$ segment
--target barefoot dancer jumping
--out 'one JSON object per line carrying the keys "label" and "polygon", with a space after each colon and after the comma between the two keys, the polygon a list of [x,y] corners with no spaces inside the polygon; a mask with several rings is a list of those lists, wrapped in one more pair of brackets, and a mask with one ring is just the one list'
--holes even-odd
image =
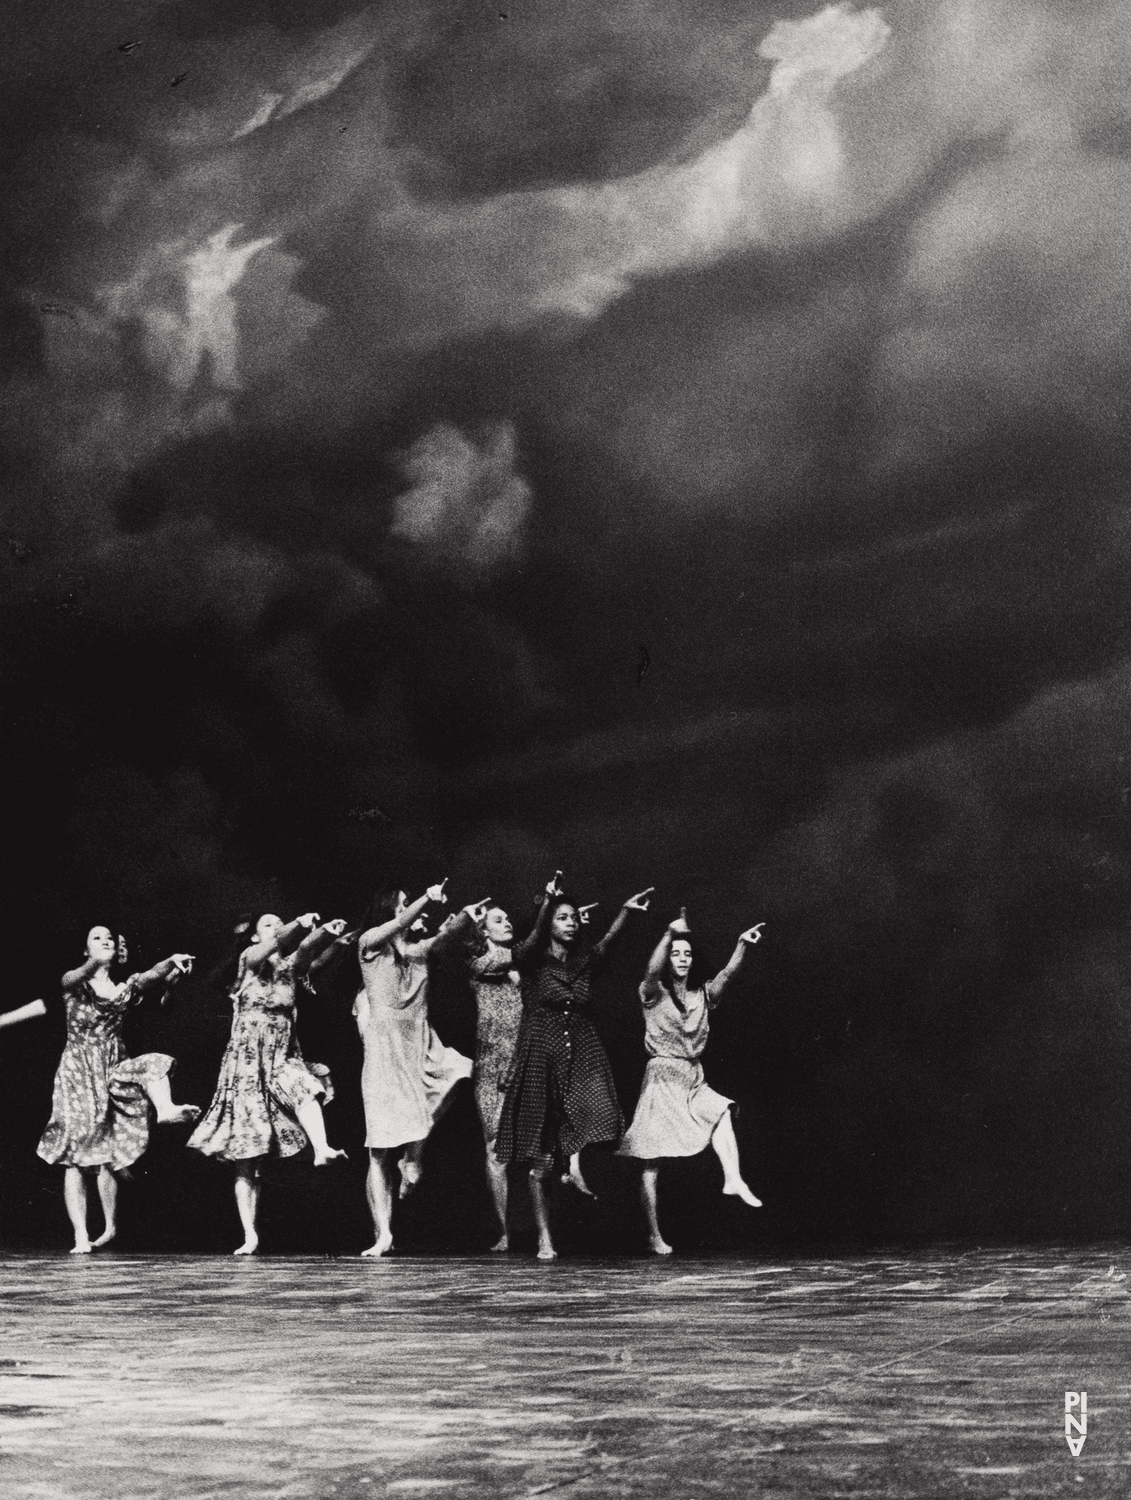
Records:
{"label": "barefoot dancer jumping", "polygon": [[[117,1174],[139,1159],[148,1145],[149,1109],[152,1102],[158,1123],[185,1123],[197,1119],[198,1108],[172,1104],[169,1079],[175,1060],[166,1054],[153,1053],[127,1058],[121,1034],[126,1011],[152,989],[167,988],[191,970],[192,956],[179,953],[119,983],[111,976],[111,965],[127,962],[126,944],[103,926],[96,926],[88,932],[85,962],[62,976],[68,1034],[54,1082],[52,1115],[37,1149],[41,1159],[65,1166],[64,1197],[75,1238],[72,1254],[86,1254],[116,1237]],[[97,1168],[97,1185],[105,1222],[103,1233],[92,1242],[88,1233],[86,1171]]]}
{"label": "barefoot dancer jumping", "polygon": [[376,900],[358,944],[363,986],[353,1007],[364,1049],[362,1088],[370,1162],[367,1179],[367,1199],[375,1231],[375,1243],[362,1254],[378,1258],[392,1249],[392,1195],[388,1175],[392,1154],[402,1146],[400,1196],[405,1197],[421,1178],[424,1142],[450,1102],[453,1086],[472,1072],[471,1060],[441,1043],[428,1018],[428,958],[439,945],[465,933],[485,909],[485,902],[467,907],[430,938],[424,935],[423,913],[429,905],[447,902],[441,881],[410,905],[403,891],[388,892]]}
{"label": "barefoot dancer jumping", "polygon": [[337,920],[320,926],[317,914],[309,913],[286,925],[276,915],[263,915],[256,925],[254,942],[241,954],[235,988],[232,1035],[223,1059],[213,1101],[187,1145],[204,1153],[236,1164],[235,1199],[245,1238],[234,1254],[251,1255],[258,1249],[257,1219],[261,1162],[268,1156],[289,1157],[301,1151],[309,1139],[317,1167],[346,1154],[328,1146],[321,1104],[333,1098],[327,1068],[304,1063],[295,1032],[296,982],[318,955],[342,933],[346,923]]}
{"label": "barefoot dancer jumping", "polygon": [[660,1233],[657,1212],[657,1182],[660,1159],[695,1155],[711,1144],[724,1170],[723,1192],[758,1208],[762,1204],[743,1180],[730,1110],[733,1102],[707,1086],[699,1058],[707,1042],[709,1026],[708,1012],[718,1004],[729,981],[739,971],[748,949],[761,939],[761,922],[742,934],[726,967],[704,986],[698,982],[685,911],[669,925],[651,957],[640,991],[645,1017],[648,1060],[643,1086],[633,1120],[618,1153],[641,1160],[641,1194],[652,1252],[665,1256],[673,1252]]}
{"label": "barefoot dancer jumping", "polygon": [[591,982],[605,964],[630,911],[647,911],[652,888],[627,900],[604,937],[585,955],[576,952],[581,923],[579,908],[563,896],[556,876],[543,901],[537,925],[540,945],[548,937],[548,947],[536,946],[524,967],[523,991],[527,1006],[501,1116],[496,1151],[499,1162],[528,1162],[531,1197],[538,1230],[538,1259],[555,1259],[543,1185],[555,1161],[569,1165],[562,1179],[589,1195],[580,1167],[580,1152],[586,1145],[618,1140],[623,1124],[610,1067],[597,1033],[584,1013],[591,999]]}

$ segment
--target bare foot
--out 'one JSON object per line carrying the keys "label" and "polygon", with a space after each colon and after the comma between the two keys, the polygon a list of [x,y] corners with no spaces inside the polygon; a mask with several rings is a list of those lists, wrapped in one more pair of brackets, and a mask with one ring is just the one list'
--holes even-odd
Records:
{"label": "bare foot", "polygon": [[401,1180],[399,1195],[401,1199],[406,1198],[418,1184],[422,1176],[422,1166],[420,1162],[402,1157],[399,1164]]}
{"label": "bare foot", "polygon": [[649,1236],[649,1245],[653,1254],[664,1256],[670,1256],[673,1252],[672,1247],[658,1236]]}
{"label": "bare foot", "polygon": [[505,1232],[490,1248],[490,1253],[502,1253],[509,1251],[509,1240],[508,1236]]}
{"label": "bare foot", "polygon": [[316,1167],[324,1166],[330,1161],[338,1159],[347,1159],[347,1153],[343,1150],[327,1147],[324,1152],[315,1152],[312,1164]]}
{"label": "bare foot", "polygon": [[724,1183],[722,1192],[726,1195],[737,1196],[751,1207],[758,1208],[763,1206],[762,1201],[756,1197],[752,1191],[742,1179],[737,1179],[732,1183]]}
{"label": "bare foot", "polygon": [[93,1247],[89,1241],[78,1241],[74,1247],[69,1253],[73,1255],[90,1254]]}
{"label": "bare foot", "polygon": [[195,1123],[199,1118],[202,1112],[199,1107],[191,1105],[173,1105],[169,1110],[157,1113],[156,1119],[158,1124],[176,1124]]}
{"label": "bare foot", "polygon": [[580,1168],[563,1174],[561,1180],[563,1184],[571,1185],[584,1195],[595,1199],[595,1194],[589,1189],[581,1175]]}
{"label": "bare foot", "polygon": [[392,1249],[393,1241],[391,1231],[379,1237],[373,1247],[361,1252],[362,1258],[380,1258]]}
{"label": "bare foot", "polygon": [[557,1258],[557,1253],[552,1244],[549,1240],[539,1241],[537,1253],[537,1259],[544,1261],[552,1260]]}
{"label": "bare foot", "polygon": [[258,1246],[258,1239],[257,1235],[249,1235],[245,1240],[245,1242],[232,1253],[237,1256],[247,1256],[256,1253]]}
{"label": "bare foot", "polygon": [[92,1242],[92,1248],[98,1248],[108,1243],[114,1239],[116,1235],[116,1225],[108,1224],[101,1235]]}

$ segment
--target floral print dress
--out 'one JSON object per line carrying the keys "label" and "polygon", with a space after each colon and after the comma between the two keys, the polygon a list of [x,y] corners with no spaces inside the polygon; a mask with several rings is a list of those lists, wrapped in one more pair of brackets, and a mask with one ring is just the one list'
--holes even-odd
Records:
{"label": "floral print dress", "polygon": [[127,1057],[122,1037],[123,1020],[129,1007],[143,996],[139,976],[133,975],[110,998],[98,995],[87,980],[65,992],[67,1038],[54,1082],[51,1117],[36,1152],[47,1163],[78,1167],[106,1166],[119,1171],[139,1159],[148,1146],[150,1102],[145,1083],[168,1075],[176,1063],[168,1054],[150,1053],[134,1058]]}
{"label": "floral print dress", "polygon": [[471,982],[477,1006],[477,1036],[473,1078],[475,1098],[487,1149],[494,1150],[503,1104],[503,1094],[512,1068],[523,1012],[519,974],[510,948],[490,944],[484,953],[474,956],[470,962]]}
{"label": "floral print dress", "polygon": [[268,1156],[290,1157],[307,1146],[307,1135],[295,1118],[298,1110],[313,1099],[329,1102],[333,1095],[328,1068],[304,1062],[294,1029],[296,1009],[294,955],[283,958],[274,953],[252,968],[242,956],[235,994],[233,1026],[211,1105],[187,1143],[190,1147],[223,1160],[242,1161]]}

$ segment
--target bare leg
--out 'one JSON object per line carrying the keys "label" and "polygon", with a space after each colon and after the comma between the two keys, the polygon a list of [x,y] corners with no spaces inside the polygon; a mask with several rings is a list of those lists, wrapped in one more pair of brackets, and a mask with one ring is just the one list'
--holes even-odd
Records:
{"label": "bare leg", "polygon": [[569,1159],[569,1171],[563,1175],[562,1182],[571,1184],[586,1196],[595,1197],[583,1179],[580,1164],[580,1151],[571,1155]]}
{"label": "bare leg", "polygon": [[493,1148],[494,1144],[492,1140],[487,1146],[486,1157],[486,1165],[488,1184],[494,1205],[502,1230],[501,1236],[491,1248],[493,1252],[505,1252],[510,1248],[507,1228],[508,1182],[507,1167],[495,1158]]}
{"label": "bare leg", "polygon": [[98,1169],[97,1185],[105,1222],[103,1233],[92,1242],[94,1247],[100,1247],[112,1241],[116,1234],[116,1211],[118,1188],[118,1182],[110,1168],[104,1164]]}
{"label": "bare leg", "polygon": [[387,1151],[382,1148],[371,1148],[366,1185],[367,1200],[374,1226],[376,1238],[373,1247],[361,1253],[365,1256],[377,1258],[382,1256],[392,1248],[391,1214],[392,1210],[392,1196],[386,1170]]}
{"label": "bare leg", "polygon": [[400,1181],[399,1197],[404,1200],[419,1182],[423,1171],[422,1160],[425,1141],[421,1139],[407,1144],[399,1163]]}
{"label": "bare leg", "polygon": [[644,1162],[641,1175],[641,1198],[647,1223],[650,1248],[655,1255],[672,1255],[672,1247],[664,1241],[658,1223],[657,1186],[659,1166],[654,1162]]}
{"label": "bare leg", "polygon": [[195,1122],[201,1114],[200,1108],[192,1105],[173,1105],[169,1077],[165,1075],[159,1078],[146,1081],[144,1086],[147,1094],[155,1106],[157,1123],[188,1123]]}
{"label": "bare leg", "polygon": [[65,1169],[64,1184],[64,1196],[67,1212],[71,1222],[75,1237],[75,1244],[70,1254],[88,1254],[92,1249],[87,1226],[87,1200],[86,1185],[82,1169],[68,1165]]}
{"label": "bare leg", "polygon": [[538,1234],[537,1258],[541,1260],[551,1260],[558,1256],[552,1242],[544,1186],[544,1181],[551,1168],[551,1164],[547,1160],[533,1163],[529,1171],[530,1193]]}
{"label": "bare leg", "polygon": [[244,1243],[235,1251],[234,1255],[250,1255],[255,1253],[258,1247],[257,1214],[260,1190],[259,1168],[255,1161],[240,1161],[236,1165],[235,1196],[239,1215],[245,1236]]}
{"label": "bare leg", "polygon": [[346,1153],[328,1146],[323,1115],[321,1106],[315,1098],[300,1107],[296,1112],[296,1117],[309,1138],[314,1151],[314,1166],[321,1166],[334,1159],[345,1159]]}
{"label": "bare leg", "polygon": [[722,1165],[724,1173],[723,1194],[739,1197],[753,1208],[762,1207],[762,1202],[754,1194],[742,1178],[737,1144],[729,1108],[720,1119],[711,1137],[711,1143]]}

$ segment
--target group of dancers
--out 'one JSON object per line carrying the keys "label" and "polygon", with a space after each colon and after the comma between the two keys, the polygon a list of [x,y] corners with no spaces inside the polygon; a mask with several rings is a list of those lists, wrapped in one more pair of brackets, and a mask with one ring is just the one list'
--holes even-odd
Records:
{"label": "group of dancers", "polygon": [[[587,1145],[619,1142],[619,1154],[639,1162],[641,1200],[652,1252],[671,1254],[658,1220],[657,1181],[660,1162],[713,1148],[723,1168],[723,1191],[756,1208],[762,1205],[743,1179],[729,1101],[706,1084],[700,1059],[708,1038],[709,1017],[765,924],[743,931],[726,966],[710,979],[700,972],[685,911],[666,927],[650,958],[640,989],[648,1060],[641,1095],[626,1133],[607,1055],[587,1014],[593,985],[631,914],[648,911],[652,888],[627,899],[603,938],[586,948],[581,941],[590,911],[565,896],[559,871],[545,888],[531,933],[517,942],[508,912],[486,898],[431,926],[446,901],[444,880],[413,901],[399,889],[378,898],[360,929],[308,913],[288,923],[271,914],[260,916],[237,963],[231,1034],[208,1110],[173,1102],[169,1083],[175,1060],[163,1052],[127,1057],[121,1032],[128,1009],[150,993],[164,996],[192,967],[192,955],[178,953],[121,981],[114,975],[128,960],[124,941],[102,925],[90,929],[83,963],[62,976],[68,1034],[54,1084],[51,1117],[37,1149],[42,1159],[65,1168],[64,1196],[79,1255],[115,1237],[118,1176],[146,1151],[150,1122],[194,1124],[187,1146],[235,1166],[235,1201],[245,1238],[234,1254],[255,1253],[261,1165],[268,1157],[290,1157],[310,1145],[317,1168],[345,1156],[328,1142],[322,1107],[334,1096],[327,1068],[303,1059],[295,1029],[297,993],[326,965],[356,950],[361,982],[352,1011],[364,1046],[361,1082],[369,1157],[366,1190],[376,1241],[362,1254],[378,1258],[391,1250],[394,1172],[403,1199],[421,1178],[424,1143],[464,1077],[472,1080],[486,1151],[487,1179],[502,1232],[493,1250],[507,1251],[507,1165],[526,1166],[541,1260],[555,1259],[545,1187],[552,1174],[588,1195],[579,1158]],[[475,1060],[443,1044],[429,1022],[429,963],[443,947],[465,958],[478,1012]],[[94,1173],[105,1225],[100,1236],[89,1237],[87,1184]],[[44,1012],[41,1001],[0,1016],[0,1027]]]}

